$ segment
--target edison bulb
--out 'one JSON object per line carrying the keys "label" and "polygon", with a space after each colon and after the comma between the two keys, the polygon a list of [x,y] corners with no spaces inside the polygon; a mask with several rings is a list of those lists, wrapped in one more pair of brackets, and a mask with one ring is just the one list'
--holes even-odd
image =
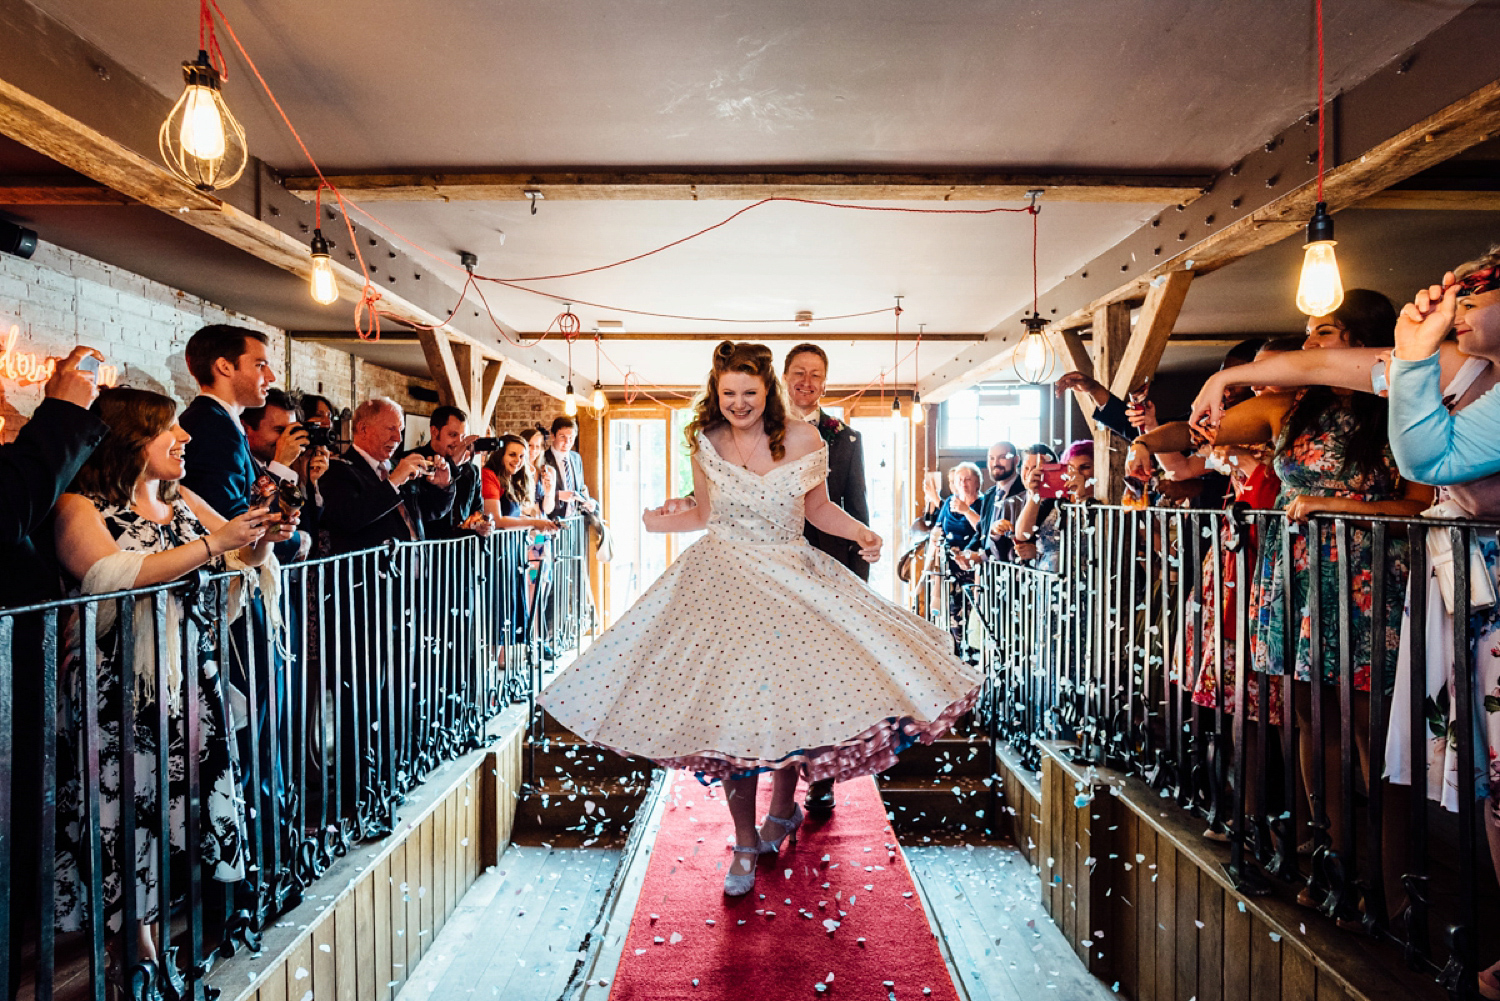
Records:
{"label": "edison bulb", "polygon": [[227,148],[224,125],[213,88],[202,85],[191,85],[187,89],[180,133],[181,146],[186,153],[199,159],[211,161],[224,158]]}
{"label": "edison bulb", "polygon": [[310,283],[312,299],[321,304],[329,305],[338,301],[339,295],[337,285],[329,256],[325,254],[312,256]]}
{"label": "edison bulb", "polygon": [[594,410],[601,411],[605,409],[607,405],[607,400],[601,385],[596,383],[592,394],[591,405]]}
{"label": "edison bulb", "polygon": [[1326,316],[1340,306],[1345,296],[1334,250],[1335,241],[1327,240],[1307,244],[1296,297],[1296,303],[1299,310],[1309,316]]}
{"label": "edison bulb", "polygon": [[1023,358],[1023,362],[1028,371],[1038,376],[1045,374],[1041,371],[1046,364],[1046,345],[1043,335],[1036,333],[1027,337]]}
{"label": "edison bulb", "polygon": [[576,416],[578,411],[578,399],[573,386],[570,381],[567,385],[564,401],[564,412],[567,416],[572,417]]}
{"label": "edison bulb", "polygon": [[911,410],[911,422],[915,425],[920,425],[924,423],[925,415],[925,408],[920,402],[914,401]]}

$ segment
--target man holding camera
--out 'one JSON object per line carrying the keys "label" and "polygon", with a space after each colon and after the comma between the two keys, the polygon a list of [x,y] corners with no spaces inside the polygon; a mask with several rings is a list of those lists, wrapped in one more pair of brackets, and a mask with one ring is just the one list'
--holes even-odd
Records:
{"label": "man holding camera", "polygon": [[260,471],[275,479],[288,503],[296,503],[300,514],[299,530],[288,542],[276,546],[276,555],[282,564],[307,558],[317,531],[320,504],[317,491],[317,483],[329,465],[329,449],[321,446],[311,446],[310,430],[300,419],[298,410],[284,391],[271,386],[267,391],[264,406],[244,409],[240,419],[250,451]]}
{"label": "man holding camera", "polygon": [[426,538],[424,520],[439,520],[451,510],[454,497],[451,468],[444,456],[409,452],[393,465],[392,460],[404,437],[404,414],[400,405],[384,397],[362,402],[353,414],[352,444],[337,461],[331,463],[320,484],[324,502],[323,515],[334,554],[382,546],[389,541],[420,541]]}
{"label": "man holding camera", "polygon": [[452,507],[440,517],[423,517],[423,529],[426,537],[432,539],[449,539],[472,533],[487,537],[493,527],[493,521],[484,513],[479,469],[471,460],[476,450],[489,451],[498,446],[497,440],[468,434],[466,413],[459,408],[447,405],[436,408],[430,417],[429,442],[412,451],[432,461],[442,458],[452,470]]}

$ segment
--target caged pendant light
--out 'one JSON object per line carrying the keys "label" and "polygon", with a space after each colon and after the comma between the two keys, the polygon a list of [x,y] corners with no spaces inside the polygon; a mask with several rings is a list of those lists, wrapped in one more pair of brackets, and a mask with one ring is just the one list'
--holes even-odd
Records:
{"label": "caged pendant light", "polygon": [[227,76],[227,67],[217,41],[208,0],[200,0],[200,50],[196,60],[182,64],[186,87],[159,129],[159,149],[165,164],[173,173],[202,191],[213,191],[230,186],[240,178],[249,162],[244,132],[223,99],[222,85]]}
{"label": "caged pendant light", "polygon": [[1033,220],[1033,307],[1031,315],[1022,319],[1026,331],[1012,354],[1012,367],[1017,379],[1029,385],[1039,385],[1049,380],[1057,359],[1057,354],[1046,332],[1047,322],[1039,313],[1039,288],[1037,253],[1039,207],[1035,202],[1041,190],[1029,192],[1031,199],[1030,213]]}

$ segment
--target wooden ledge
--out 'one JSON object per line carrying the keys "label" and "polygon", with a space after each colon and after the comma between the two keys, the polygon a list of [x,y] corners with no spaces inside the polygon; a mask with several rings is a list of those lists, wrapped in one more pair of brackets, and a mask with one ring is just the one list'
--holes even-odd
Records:
{"label": "wooden ledge", "polygon": [[[1091,772],[1095,789],[1108,789],[1111,796],[1154,829],[1155,833],[1235,899],[1240,910],[1263,924],[1275,940],[1292,946],[1317,968],[1320,977],[1330,977],[1353,1001],[1410,1001],[1414,998],[1440,999],[1446,996],[1434,981],[1406,968],[1396,945],[1340,930],[1322,914],[1297,905],[1289,896],[1248,897],[1236,891],[1225,870],[1231,856],[1228,847],[1202,838],[1203,823],[1139,779],[1116,770],[1077,763],[1070,756],[1076,745],[1064,742],[1038,742],[1043,752],[1075,781],[1082,783]],[[1094,855],[1105,858],[1105,836],[1095,832]],[[1287,888],[1272,876],[1266,878],[1283,891]]]}

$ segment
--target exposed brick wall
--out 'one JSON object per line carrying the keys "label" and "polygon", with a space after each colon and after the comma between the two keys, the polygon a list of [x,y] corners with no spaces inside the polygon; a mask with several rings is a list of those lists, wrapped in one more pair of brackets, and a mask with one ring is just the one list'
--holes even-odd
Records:
{"label": "exposed brick wall", "polygon": [[563,414],[563,401],[517,380],[507,380],[500,393],[496,408],[495,427],[498,433],[513,433],[538,424],[549,427],[554,418]]}
{"label": "exposed brick wall", "polygon": [[[0,254],[0,351],[12,326],[18,329],[17,351],[61,357],[81,342],[98,348],[119,371],[118,384],[161,392],[185,403],[197,393],[182,356],[190,334],[205,324],[222,322],[238,324],[265,332],[272,339],[268,349],[281,386],[321,393],[343,408],[372,395],[388,395],[415,414],[428,414],[432,406],[412,400],[407,388],[413,381],[431,388],[431,383],[362,362],[347,353],[321,345],[292,341],[289,351],[283,331],[169,287],[72,252],[43,244],[31,260]],[[43,397],[41,384],[21,386],[13,380],[0,378],[0,417],[5,423],[0,440],[10,441]]]}

